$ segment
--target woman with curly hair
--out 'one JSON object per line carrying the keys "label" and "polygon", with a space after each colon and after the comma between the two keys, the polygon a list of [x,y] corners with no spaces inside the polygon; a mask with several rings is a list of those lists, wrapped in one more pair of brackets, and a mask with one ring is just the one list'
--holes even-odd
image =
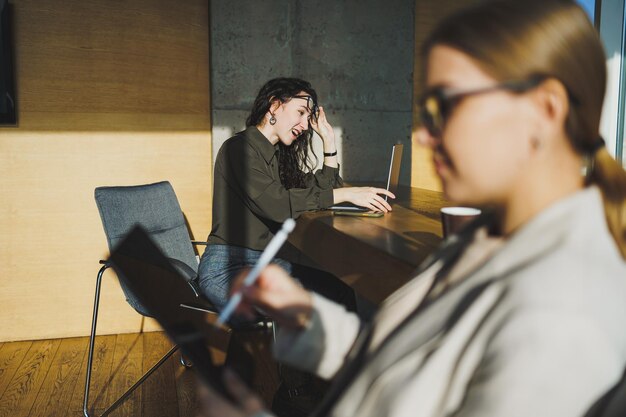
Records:
{"label": "woman with curly hair", "polygon": [[[323,108],[317,106],[317,94],[308,82],[295,78],[276,78],[267,82],[258,93],[246,123],[247,128],[226,141],[218,153],[214,174],[213,227],[208,239],[209,244],[202,257],[199,268],[199,283],[205,295],[220,309],[226,303],[232,278],[244,268],[254,265],[262,251],[286,218],[296,218],[306,211],[318,210],[346,201],[378,211],[386,212],[392,209],[380,194],[394,197],[388,190],[370,187],[342,187],[333,128],[328,122]],[[288,270],[307,288],[320,292],[354,310],[355,301],[352,290],[332,275],[277,258],[273,261]],[[323,168],[314,173],[311,155],[313,128],[323,140],[324,155]]]}

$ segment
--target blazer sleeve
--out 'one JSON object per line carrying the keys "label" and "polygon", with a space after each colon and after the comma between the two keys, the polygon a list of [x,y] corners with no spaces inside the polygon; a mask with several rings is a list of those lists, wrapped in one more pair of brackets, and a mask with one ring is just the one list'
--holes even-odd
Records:
{"label": "blazer sleeve", "polygon": [[274,349],[274,353],[277,359],[300,369],[314,373],[323,378],[331,379],[343,364],[345,358],[357,337],[360,327],[360,321],[357,315],[347,311],[344,307],[329,300],[313,292],[313,303],[314,309],[310,322],[305,330],[297,331],[291,331],[279,328]]}
{"label": "blazer sleeve", "polygon": [[607,390],[620,378],[622,367],[618,354],[608,338],[592,320],[569,312],[541,311],[515,312],[494,334],[488,345],[482,360],[471,379],[462,404],[455,417],[479,417],[502,416],[513,417],[546,416],[555,417],[581,415]]}
{"label": "blazer sleeve", "polygon": [[330,207],[333,203],[333,187],[328,185],[334,183],[338,175],[338,169],[325,167],[312,178],[307,181],[308,187],[287,189],[278,181],[274,179],[262,156],[253,148],[243,140],[229,142],[224,151],[223,166],[217,167],[222,173],[227,184],[237,192],[250,210],[260,217],[277,222],[282,222],[288,217],[297,218],[304,212]]}

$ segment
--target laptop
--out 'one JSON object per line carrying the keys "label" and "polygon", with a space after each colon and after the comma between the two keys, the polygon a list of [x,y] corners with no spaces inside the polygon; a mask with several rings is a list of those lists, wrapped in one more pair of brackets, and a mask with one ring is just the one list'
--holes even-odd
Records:
{"label": "laptop", "polygon": [[[182,352],[193,364],[194,369],[203,381],[228,398],[233,398],[222,384],[222,367],[215,364],[211,352],[208,347],[211,339],[221,338],[224,331],[207,322],[206,315],[188,308],[181,307],[181,304],[193,303],[197,297],[188,283],[171,262],[156,245],[141,226],[135,226],[113,250],[109,259],[123,285],[128,287],[152,316],[157,320],[173,343],[177,344]],[[250,359],[235,371],[239,374],[244,374],[244,380],[250,381],[252,375],[246,374],[245,369],[252,370]]]}
{"label": "laptop", "polygon": [[[395,194],[397,190],[399,182],[399,177],[403,151],[403,144],[395,144],[392,148],[391,156],[388,174],[386,189]],[[334,211],[337,214],[346,214],[359,215],[376,214],[368,208],[348,203],[341,203],[330,207],[329,209]],[[385,201],[387,201],[388,197],[384,195]]]}

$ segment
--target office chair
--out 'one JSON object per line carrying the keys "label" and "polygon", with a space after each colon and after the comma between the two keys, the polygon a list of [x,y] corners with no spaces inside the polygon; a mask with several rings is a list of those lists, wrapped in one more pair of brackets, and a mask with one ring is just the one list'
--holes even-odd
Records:
{"label": "office chair", "polygon": [[585,417],[622,417],[626,416],[626,369],[620,381],[619,381],[599,399],[594,404],[585,415]]}
{"label": "office chair", "polygon": [[[185,300],[193,300],[194,307],[206,312],[217,313],[209,301],[200,296],[196,286],[198,260],[193,244],[206,244],[206,242],[191,241],[188,228],[182,211],[170,182],[164,181],[148,185],[99,187],[95,189],[95,198],[101,218],[110,251],[137,224],[142,225],[152,239],[169,258],[173,265],[187,280],[177,295]],[[88,406],[89,393],[102,277],[104,273],[111,265],[106,261],[100,260],[102,265],[97,276],[93,314],[89,347],[83,407],[84,416],[89,417]],[[101,415],[106,416],[118,406],[177,350],[179,346],[173,346],[164,356],[110,406]],[[149,313],[129,289],[120,283],[127,301],[139,314],[150,317]],[[249,328],[258,329],[267,329],[272,327],[270,322],[263,320],[256,323],[251,323]],[[190,365],[181,357],[181,363],[186,366]]]}

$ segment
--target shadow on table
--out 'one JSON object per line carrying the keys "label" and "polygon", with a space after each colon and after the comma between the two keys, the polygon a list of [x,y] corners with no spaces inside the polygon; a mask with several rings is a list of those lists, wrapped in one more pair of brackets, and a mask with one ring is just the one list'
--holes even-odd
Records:
{"label": "shadow on table", "polygon": [[430,246],[436,247],[441,244],[443,238],[433,233],[429,232],[411,231],[413,232],[403,232],[404,235],[425,245]]}

